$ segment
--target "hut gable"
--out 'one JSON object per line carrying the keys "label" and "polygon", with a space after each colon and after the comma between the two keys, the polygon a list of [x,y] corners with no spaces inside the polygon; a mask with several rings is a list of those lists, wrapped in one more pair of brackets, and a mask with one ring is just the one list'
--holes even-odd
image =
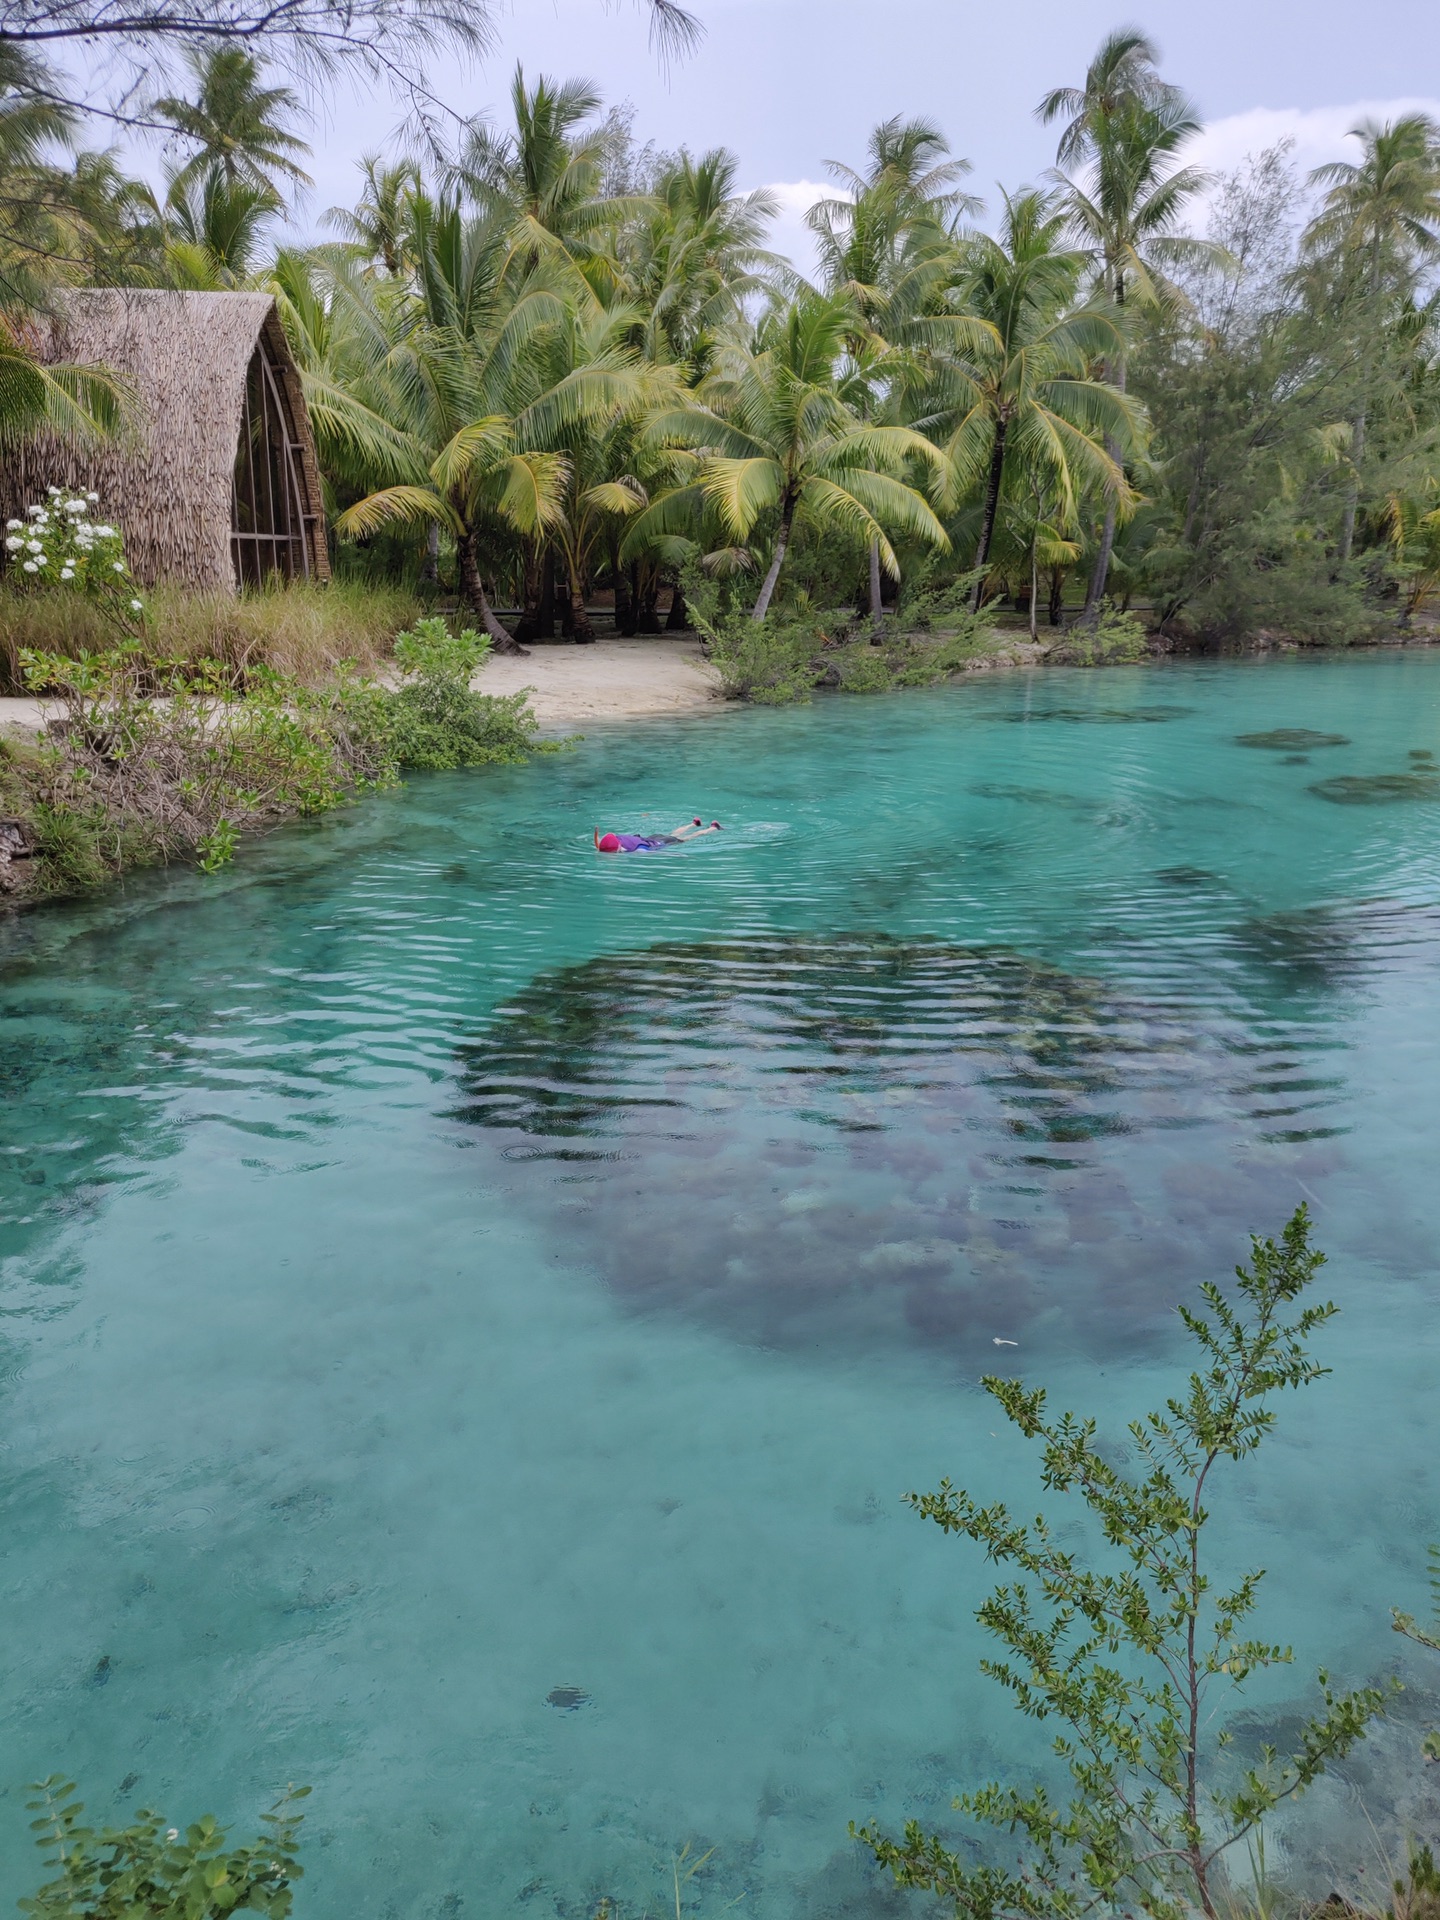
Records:
{"label": "hut gable", "polygon": [[105,365],[123,380],[131,397],[131,419],[115,441],[93,446],[42,434],[6,460],[0,475],[0,506],[5,517],[20,513],[51,484],[98,492],[103,513],[122,530],[134,576],[146,586],[166,581],[198,590],[229,590],[270,575],[329,577],[321,483],[300,383],[272,297],[263,293],[191,292],[109,289],[66,291],[47,323],[46,359]]}

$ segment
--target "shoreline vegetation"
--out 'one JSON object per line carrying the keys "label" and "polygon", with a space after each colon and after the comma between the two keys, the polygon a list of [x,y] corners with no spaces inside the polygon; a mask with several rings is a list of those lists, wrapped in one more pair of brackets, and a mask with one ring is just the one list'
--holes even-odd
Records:
{"label": "shoreline vegetation", "polygon": [[488,639],[431,616],[394,639],[395,684],[386,685],[345,662],[314,687],[268,666],[189,658],[159,659],[138,639],[78,657],[27,651],[20,659],[30,690],[45,697],[49,716],[37,738],[0,735],[0,905],[25,905],[93,889],[132,869],[190,859],[208,873],[228,865],[242,837],[290,819],[313,817],[398,782],[403,770],[508,764],[563,750],[566,743],[542,739],[523,692],[495,696],[474,691],[471,682],[489,650]]}
{"label": "shoreline vegetation", "polygon": [[[963,591],[924,597],[878,641],[843,608],[826,616],[706,617],[703,586],[688,609],[698,635],[623,640],[626,670],[618,687],[605,639],[593,651],[543,645],[524,661],[493,654],[488,638],[434,613],[395,635],[390,628],[417,604],[407,595],[310,588],[231,599],[158,595],[160,612],[143,636],[117,642],[107,621],[80,600],[78,620],[38,601],[26,610],[42,616],[3,634],[5,660],[31,698],[9,724],[0,703],[0,911],[88,893],[132,870],[191,859],[207,872],[228,864],[242,838],[350,803],[414,770],[516,763],[573,743],[550,733],[590,722],[715,711],[718,701],[774,706],[809,702],[818,693],[871,695],[956,682],[976,672],[1145,664],[1197,651],[1148,633],[1136,617],[1107,610],[1093,629],[1076,627],[1038,642],[988,609],[969,612]],[[1236,656],[1301,648],[1294,638],[1264,634],[1222,650]],[[1426,627],[1360,646],[1433,645]],[[97,650],[66,650],[92,638]],[[353,637],[359,658],[340,651]],[[191,649],[165,655],[165,642]]]}

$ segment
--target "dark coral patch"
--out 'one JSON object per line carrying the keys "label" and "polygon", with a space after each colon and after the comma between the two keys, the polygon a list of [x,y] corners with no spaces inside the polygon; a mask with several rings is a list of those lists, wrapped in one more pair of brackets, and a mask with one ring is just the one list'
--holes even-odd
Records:
{"label": "dark coral patch", "polygon": [[1312,784],[1308,790],[1327,801],[1349,805],[1381,805],[1420,799],[1440,798],[1440,772],[1416,771],[1402,773],[1365,776],[1340,776]]}
{"label": "dark coral patch", "polygon": [[1236,743],[1245,747],[1286,752],[1307,752],[1315,749],[1350,745],[1350,740],[1345,736],[1301,728],[1279,728],[1267,731],[1236,736]]}

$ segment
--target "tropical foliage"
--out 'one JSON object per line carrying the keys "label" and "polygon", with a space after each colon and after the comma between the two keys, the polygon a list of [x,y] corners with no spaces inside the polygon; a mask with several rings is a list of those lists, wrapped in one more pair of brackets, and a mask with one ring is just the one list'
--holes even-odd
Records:
{"label": "tropical foliage", "polygon": [[948,1481],[908,1503],[946,1533],[974,1541],[1005,1575],[975,1616],[1001,1649],[984,1667],[1026,1717],[1054,1726],[1053,1751],[1069,1781],[1063,1797],[1039,1783],[992,1782],[954,1803],[970,1821],[1011,1835],[1021,1848],[1017,1871],[957,1849],[912,1821],[899,1842],[872,1824],[861,1835],[900,1883],[937,1893],[967,1920],[1074,1920],[1098,1910],[1176,1920],[1236,1911],[1227,1867],[1278,1809],[1302,1794],[1361,1740],[1388,1703],[1389,1688],[1336,1689],[1323,1669],[1318,1676],[1319,1711],[1296,1725],[1284,1755],[1267,1747],[1258,1764],[1232,1763],[1233,1732],[1219,1716],[1251,1677],[1294,1659],[1288,1646],[1252,1637],[1262,1570],[1228,1581],[1217,1567],[1211,1531],[1227,1468],[1250,1458],[1269,1438],[1279,1395],[1311,1385],[1327,1371],[1310,1356],[1309,1340],[1338,1310],[1305,1298],[1324,1257],[1310,1245],[1308,1215],[1302,1206],[1278,1240],[1258,1238],[1231,1294],[1208,1282],[1196,1306],[1179,1309],[1197,1361],[1183,1389],[1127,1428],[1132,1470],[1120,1468],[1092,1418],[1049,1413],[1045,1391],[994,1377],[982,1383],[1020,1435],[1041,1445],[1043,1486],[1086,1511],[1090,1530],[1043,1516],[1027,1521],[1002,1503],[985,1504]]}
{"label": "tropical foliage", "polygon": [[354,206],[324,216],[331,237],[306,248],[279,243],[308,155],[300,98],[256,43],[199,42],[157,82],[146,111],[164,139],[166,185],[154,192],[84,141],[90,125],[28,43],[0,42],[0,440],[48,428],[97,436],[121,425],[127,398],[101,369],[54,366],[44,348],[45,308],[56,286],[100,281],[193,288],[266,287],[278,297],[314,420],[345,573],[458,598],[498,651],[538,637],[592,638],[597,599],[626,633],[686,622],[682,572],[719,582],[758,619],[855,606],[877,644],[916,583],[940,592],[965,577],[970,608],[1008,600],[1036,636],[1077,617],[1092,634],[1113,602],[1171,630],[1235,636],[1275,627],[1304,640],[1345,640],[1427,618],[1440,573],[1440,130],[1419,113],[1354,129],[1354,157],[1299,181],[1279,148],[1214,181],[1192,163],[1199,116],[1144,34],[1127,28],[1106,38],[1080,82],[1045,93],[1036,112],[1056,132],[1056,166],[1043,182],[1003,194],[987,216],[938,126],[897,116],[875,127],[859,163],[830,162],[836,190],[810,211],[818,264],[812,284],[766,246],[774,199],[743,189],[732,153],[657,152],[585,81],[514,72],[504,117],[480,117],[394,161],[365,160]]}

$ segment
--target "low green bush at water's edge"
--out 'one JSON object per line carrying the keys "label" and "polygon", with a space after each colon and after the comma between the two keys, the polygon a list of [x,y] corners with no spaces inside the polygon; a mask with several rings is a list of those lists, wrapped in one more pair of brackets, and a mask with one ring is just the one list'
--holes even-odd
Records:
{"label": "low green bush at water's edge", "polygon": [[20,657],[27,686],[57,708],[38,740],[0,737],[0,902],[13,904],[84,891],[133,868],[191,857],[207,872],[228,864],[242,835],[289,818],[328,812],[366,790],[393,785],[404,771],[519,763],[562,744],[537,740],[538,723],[524,693],[495,698],[472,690],[469,679],[488,654],[488,643],[469,630],[453,635],[441,619],[429,619],[396,637],[400,685],[384,686],[344,664],[317,688],[263,667],[238,674],[218,660],[157,659],[152,647],[132,639],[77,657],[30,649]]}

